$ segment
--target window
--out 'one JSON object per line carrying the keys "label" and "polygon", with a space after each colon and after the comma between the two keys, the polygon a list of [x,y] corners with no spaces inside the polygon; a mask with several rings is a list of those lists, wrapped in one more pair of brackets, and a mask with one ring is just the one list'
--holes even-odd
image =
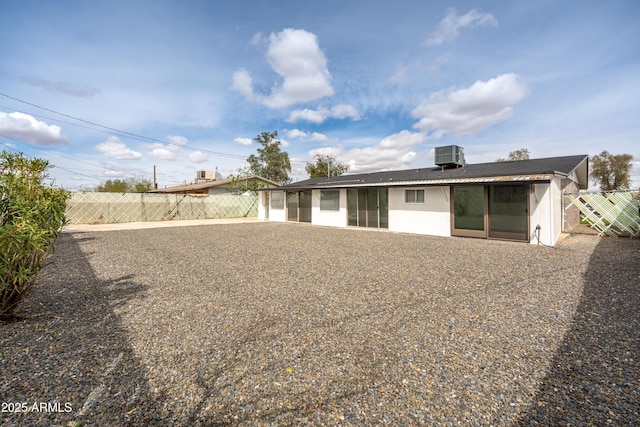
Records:
{"label": "window", "polygon": [[320,210],[338,211],[340,208],[340,190],[320,190]]}
{"label": "window", "polygon": [[422,189],[418,190],[405,190],[405,203],[424,203],[425,199],[424,198],[424,191],[425,190]]}
{"label": "window", "polygon": [[275,192],[271,192],[271,208],[273,209],[277,209],[284,210],[284,192],[280,191],[273,191]]}

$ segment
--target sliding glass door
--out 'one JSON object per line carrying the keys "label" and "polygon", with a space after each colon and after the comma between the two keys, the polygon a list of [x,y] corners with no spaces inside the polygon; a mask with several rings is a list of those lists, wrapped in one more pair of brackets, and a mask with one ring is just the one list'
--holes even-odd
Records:
{"label": "sliding glass door", "polygon": [[312,203],[311,190],[307,190],[305,191],[293,191],[287,192],[287,221],[311,222]]}
{"label": "sliding glass door", "polygon": [[312,194],[310,190],[305,191],[300,191],[298,197],[299,207],[298,205],[299,212],[299,216],[298,218],[299,222],[311,222],[312,208]]}
{"label": "sliding glass door", "polygon": [[388,189],[384,188],[362,188],[358,189],[347,189],[347,206],[348,226],[354,226],[376,228],[388,228]]}
{"label": "sliding glass door", "polygon": [[452,235],[474,237],[486,237],[486,188],[482,185],[477,185],[473,186],[456,186],[452,187],[453,220]]}
{"label": "sliding glass door", "polygon": [[287,221],[298,221],[298,192],[287,192]]}
{"label": "sliding glass door", "polygon": [[528,185],[490,185],[489,190],[489,237],[502,239],[515,240],[528,240],[528,231],[529,227],[528,220]]}
{"label": "sliding glass door", "polygon": [[528,241],[529,237],[528,195],[530,186],[526,184],[500,184],[498,185],[468,185],[452,187],[452,235],[462,236],[511,240]]}

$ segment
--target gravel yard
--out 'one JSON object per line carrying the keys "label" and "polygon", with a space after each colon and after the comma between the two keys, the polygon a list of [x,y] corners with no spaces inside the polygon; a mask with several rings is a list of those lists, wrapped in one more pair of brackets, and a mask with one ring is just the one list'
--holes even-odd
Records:
{"label": "gravel yard", "polygon": [[[56,252],[22,311],[24,319],[0,325],[0,400],[3,404],[0,422],[4,425],[353,425],[640,425],[640,240],[571,235],[555,248],[507,242],[420,236],[361,230],[344,230],[296,224],[252,223],[62,234]],[[31,412],[15,413],[16,405],[25,402]]]}

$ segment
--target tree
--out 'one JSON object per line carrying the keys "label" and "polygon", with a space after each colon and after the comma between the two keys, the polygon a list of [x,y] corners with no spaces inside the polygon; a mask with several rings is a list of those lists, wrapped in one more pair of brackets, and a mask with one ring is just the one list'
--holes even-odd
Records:
{"label": "tree", "polygon": [[266,186],[265,184],[257,180],[251,179],[253,175],[249,167],[246,167],[238,169],[236,174],[232,174],[227,177],[232,179],[228,186],[228,191],[244,193],[248,191],[254,192],[258,189]]}
{"label": "tree", "polygon": [[152,190],[153,186],[152,182],[150,180],[138,177],[134,177],[121,180],[117,179],[113,180],[108,180],[95,188],[95,191],[100,192],[132,193],[143,193]]}
{"label": "tree", "polygon": [[628,154],[612,155],[605,150],[598,155],[591,157],[591,171],[590,176],[596,183],[600,183],[600,189],[603,191],[626,189],[630,188],[630,173],[632,166],[633,156]]}
{"label": "tree", "polygon": [[263,132],[253,140],[263,147],[257,149],[258,155],[253,154],[248,157],[249,169],[252,175],[269,179],[282,185],[290,183],[291,179],[288,174],[291,170],[290,160],[288,154],[280,149],[281,142],[275,139],[277,136],[277,131],[271,132]]}
{"label": "tree", "polygon": [[306,165],[305,169],[310,178],[326,177],[331,176],[338,176],[342,175],[348,171],[350,167],[347,163],[337,162],[333,156],[320,154],[315,154],[316,163],[311,163]]}
{"label": "tree", "polygon": [[529,160],[530,158],[530,154],[528,150],[529,149],[523,148],[521,149],[509,152],[507,159],[501,159],[503,158],[496,159],[496,162],[514,161],[525,160]]}

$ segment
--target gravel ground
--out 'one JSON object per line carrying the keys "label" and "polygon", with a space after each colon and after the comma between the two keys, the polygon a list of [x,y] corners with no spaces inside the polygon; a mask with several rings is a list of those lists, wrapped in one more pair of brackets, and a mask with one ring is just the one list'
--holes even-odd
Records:
{"label": "gravel ground", "polygon": [[[23,309],[23,319],[0,325],[2,425],[609,425],[640,425],[640,241],[573,234],[555,248],[516,243],[458,238],[439,238],[360,230],[344,230],[295,224],[255,223],[173,228],[61,234],[56,252]],[[30,412],[15,413],[16,403],[25,403]]]}

